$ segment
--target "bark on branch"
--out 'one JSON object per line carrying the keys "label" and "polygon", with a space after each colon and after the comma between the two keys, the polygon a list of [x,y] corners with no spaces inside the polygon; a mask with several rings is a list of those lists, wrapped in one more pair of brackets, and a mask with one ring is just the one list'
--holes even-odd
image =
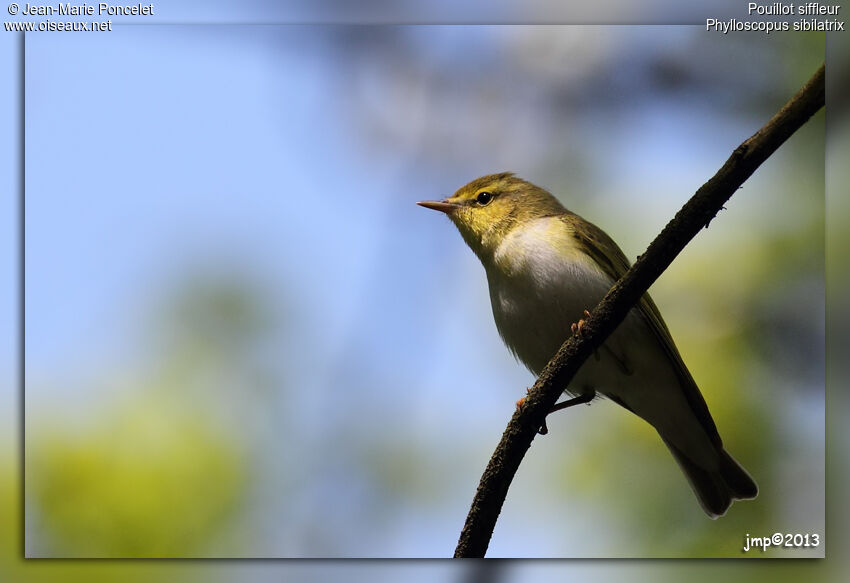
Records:
{"label": "bark on branch", "polygon": [[611,289],[586,320],[582,336],[572,336],[562,346],[543,371],[526,398],[524,406],[513,415],[481,479],[455,551],[455,557],[484,557],[508,490],[519,465],[551,408],[584,362],[616,328],[635,304],[694,236],[711,221],[745,180],[825,103],[825,70],[823,64],[800,91],[792,98],[757,132],[738,147],[715,175],[701,187],[666,226],[632,267]]}

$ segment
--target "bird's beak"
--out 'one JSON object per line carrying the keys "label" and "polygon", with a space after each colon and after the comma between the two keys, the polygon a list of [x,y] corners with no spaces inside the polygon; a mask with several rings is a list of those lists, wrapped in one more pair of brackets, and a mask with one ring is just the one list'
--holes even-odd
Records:
{"label": "bird's beak", "polygon": [[458,204],[449,202],[445,200],[443,201],[423,201],[415,203],[426,208],[443,212],[450,215],[460,206]]}

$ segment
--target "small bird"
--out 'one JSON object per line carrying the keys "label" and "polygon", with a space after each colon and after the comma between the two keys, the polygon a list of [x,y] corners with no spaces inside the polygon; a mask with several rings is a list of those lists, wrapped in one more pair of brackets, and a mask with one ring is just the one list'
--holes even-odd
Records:
{"label": "small bird", "polygon": [[[441,201],[424,201],[416,204],[446,213],[485,268],[496,327],[509,350],[537,377],[571,333],[579,333],[587,308],[595,306],[630,266],[625,254],[603,230],[567,209],[549,192],[507,172],[480,177],[459,189],[453,196]],[[584,363],[565,391],[574,398],[555,406],[554,411],[566,404],[588,403],[599,393],[652,424],[686,476],[702,508],[712,519],[724,515],[733,500],[756,498],[759,488],[747,472],[726,452],[707,405],[679,353],[655,303],[646,293],[599,350]]]}

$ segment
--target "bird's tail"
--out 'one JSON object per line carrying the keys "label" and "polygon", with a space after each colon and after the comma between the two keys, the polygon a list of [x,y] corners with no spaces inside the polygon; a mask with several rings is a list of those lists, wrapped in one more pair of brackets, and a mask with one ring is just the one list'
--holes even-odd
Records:
{"label": "bird's tail", "polygon": [[720,446],[716,447],[718,466],[714,469],[707,469],[696,464],[662,435],[662,438],[684,473],[700,504],[706,513],[713,519],[725,514],[733,500],[754,499],[758,493],[758,488],[755,482],[745,469]]}

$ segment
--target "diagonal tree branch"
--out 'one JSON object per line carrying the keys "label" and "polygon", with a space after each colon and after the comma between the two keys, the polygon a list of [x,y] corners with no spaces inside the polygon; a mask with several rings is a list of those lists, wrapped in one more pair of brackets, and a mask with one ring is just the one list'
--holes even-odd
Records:
{"label": "diagonal tree branch", "polygon": [[716,174],[698,190],[666,226],[632,267],[611,289],[586,320],[580,337],[572,336],[562,346],[545,368],[527,396],[524,406],[513,415],[481,479],[455,551],[455,557],[484,557],[508,490],[517,469],[548,412],[584,362],[616,328],[651,285],[672,262],[690,240],[711,221],[745,180],[825,103],[825,69],[823,64],[802,89],[777,112],[770,121],[737,148]]}

